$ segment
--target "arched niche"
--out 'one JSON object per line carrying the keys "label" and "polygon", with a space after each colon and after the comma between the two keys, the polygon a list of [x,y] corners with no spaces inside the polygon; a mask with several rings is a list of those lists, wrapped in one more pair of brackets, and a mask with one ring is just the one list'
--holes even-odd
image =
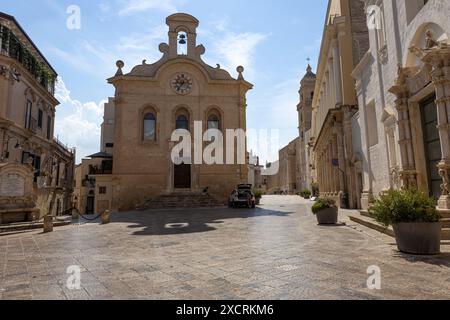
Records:
{"label": "arched niche", "polygon": [[425,49],[427,36],[426,34],[428,30],[432,33],[434,40],[441,42],[448,42],[449,36],[442,27],[437,24],[433,23],[425,23],[420,26],[417,30],[406,49],[408,50],[405,56],[406,60],[404,64],[405,67],[422,67],[423,63],[417,55],[410,51],[409,48],[414,47]]}

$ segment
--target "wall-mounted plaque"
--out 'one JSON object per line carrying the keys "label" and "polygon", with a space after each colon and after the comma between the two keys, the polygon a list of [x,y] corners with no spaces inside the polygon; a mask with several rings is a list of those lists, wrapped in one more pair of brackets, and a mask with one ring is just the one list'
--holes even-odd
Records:
{"label": "wall-mounted plaque", "polygon": [[25,196],[25,180],[22,176],[15,174],[5,174],[0,176],[0,197],[21,197]]}

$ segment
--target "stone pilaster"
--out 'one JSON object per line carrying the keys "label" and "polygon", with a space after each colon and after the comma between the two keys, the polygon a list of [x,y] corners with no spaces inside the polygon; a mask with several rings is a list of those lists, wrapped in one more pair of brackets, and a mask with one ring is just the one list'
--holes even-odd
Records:
{"label": "stone pilaster", "polygon": [[417,188],[417,175],[415,163],[413,143],[412,140],[411,125],[408,104],[409,92],[405,82],[407,74],[407,70],[399,67],[398,77],[395,84],[389,91],[394,94],[397,98],[395,101],[395,105],[397,112],[397,116],[399,135],[399,141],[401,160],[401,166],[399,174],[403,188],[407,189],[410,188]]}

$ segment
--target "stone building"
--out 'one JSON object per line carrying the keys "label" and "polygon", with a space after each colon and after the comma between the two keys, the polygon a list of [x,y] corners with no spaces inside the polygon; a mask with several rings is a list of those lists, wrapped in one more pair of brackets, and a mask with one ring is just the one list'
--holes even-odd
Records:
{"label": "stone building", "polygon": [[14,17],[0,12],[0,152],[0,223],[4,223],[37,219],[48,214],[57,215],[72,207],[73,176],[75,151],[70,149],[54,138],[54,128],[56,107],[59,103],[54,96],[55,83],[57,76],[56,72],[45,58]]}
{"label": "stone building", "polygon": [[438,207],[443,210],[450,210],[450,142],[449,138],[450,104],[450,5],[449,1],[431,0],[392,1],[388,0],[365,0],[364,4],[368,15],[368,23],[373,27],[370,31],[370,48],[352,73],[357,82],[356,88],[360,109],[363,179],[362,207],[367,210],[372,199],[387,188],[417,187],[435,197],[439,202]]}
{"label": "stone building", "polygon": [[[225,136],[225,130],[246,129],[246,92],[252,88],[252,84],[244,80],[242,67],[237,67],[238,75],[236,79],[218,65],[213,68],[201,60],[206,48],[197,44],[197,28],[200,22],[195,18],[186,14],[175,14],[168,17],[166,22],[169,27],[169,43],[160,45],[159,49],[164,56],[157,62],[149,65],[145,60],[126,74],[122,71],[124,63],[119,60],[117,74],[107,81],[115,87],[115,99],[113,161],[113,175],[96,176],[97,189],[102,187],[103,197],[97,201],[103,201],[98,207],[119,210],[133,209],[149,200],[163,195],[180,193],[193,194],[208,190],[208,193],[223,204],[237,184],[247,182],[248,176],[247,155],[246,150],[224,150],[223,160],[219,152],[216,156],[219,161],[211,165],[202,162],[201,152],[213,143],[217,137],[206,137],[209,142],[201,141],[204,133],[209,129],[222,131]],[[198,140],[199,148],[194,148],[192,154],[182,154],[175,165],[171,158],[171,153],[177,142],[171,141],[172,133],[177,129],[182,129],[191,133],[193,142]],[[219,164],[227,157],[235,158],[235,164]],[[232,138],[224,137],[224,143],[231,142]]]}
{"label": "stone building", "polygon": [[298,138],[292,141],[286,146],[279,151],[279,157],[278,161],[268,164],[266,170],[263,170],[262,177],[264,188],[270,193],[296,194],[301,191],[299,189],[300,173],[299,158],[298,154],[299,150],[300,139]]}
{"label": "stone building", "polygon": [[359,62],[368,49],[368,33],[364,5],[361,1],[353,0],[329,0],[318,66],[316,85],[314,90],[311,139],[313,146],[316,173],[321,195],[335,198],[341,207],[354,208],[360,208],[360,202],[362,173],[359,169],[360,156],[357,152],[358,141],[352,141],[359,136],[354,130],[358,130],[358,108],[355,90],[355,82],[351,75],[352,71]]}
{"label": "stone building", "polygon": [[316,76],[312,71],[312,67],[308,65],[305,76],[301,80],[299,93],[300,97],[300,102],[297,107],[297,109],[299,116],[299,135],[297,151],[299,171],[297,177],[297,183],[299,191],[302,191],[306,189],[311,190],[314,182],[313,173],[313,163],[311,162],[312,156],[311,140],[312,118],[312,104],[316,82]]}

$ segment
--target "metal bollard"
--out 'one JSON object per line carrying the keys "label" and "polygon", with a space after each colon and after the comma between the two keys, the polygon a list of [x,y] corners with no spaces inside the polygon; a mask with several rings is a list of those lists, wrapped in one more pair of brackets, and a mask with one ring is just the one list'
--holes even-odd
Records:
{"label": "metal bollard", "polygon": [[110,212],[111,211],[107,210],[105,211],[101,214],[101,218],[102,224],[109,224],[110,222]]}
{"label": "metal bollard", "polygon": [[54,232],[53,231],[53,217],[51,216],[45,216],[44,219],[44,223],[43,228],[44,233]]}

